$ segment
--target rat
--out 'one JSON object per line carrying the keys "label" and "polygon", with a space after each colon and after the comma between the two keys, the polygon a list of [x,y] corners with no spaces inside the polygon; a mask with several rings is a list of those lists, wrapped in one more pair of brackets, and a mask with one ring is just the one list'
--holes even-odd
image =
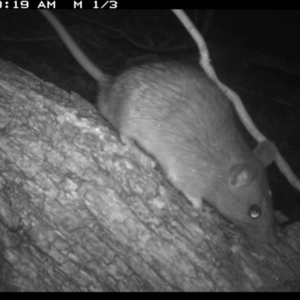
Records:
{"label": "rat", "polygon": [[253,151],[245,140],[237,123],[236,113],[229,99],[205,73],[199,66],[192,66],[179,62],[152,62],[133,67],[114,77],[104,73],[86,56],[60,22],[53,14],[46,10],[40,10],[57,32],[71,53],[82,67],[97,81],[100,90],[97,102],[98,110],[115,128],[119,133],[122,141],[133,144],[157,161],[174,187],[184,194],[195,209],[201,211],[204,200],[251,238],[262,243],[274,244],[278,241],[271,195],[266,174],[266,166],[271,163],[275,155],[273,144],[268,141],[260,142]]}

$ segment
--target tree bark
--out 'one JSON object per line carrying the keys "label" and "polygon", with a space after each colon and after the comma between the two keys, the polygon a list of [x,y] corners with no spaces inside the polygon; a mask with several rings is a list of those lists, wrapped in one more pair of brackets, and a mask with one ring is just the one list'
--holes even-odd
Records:
{"label": "tree bark", "polygon": [[195,212],[184,197],[168,184],[162,172],[151,167],[144,166],[135,151],[120,142],[117,135],[103,120],[94,107],[76,94],[63,91],[8,62],[0,61],[0,275],[1,291],[27,291],[281,291],[300,290],[299,223],[279,232],[280,242],[274,246],[256,243],[247,239],[232,225],[207,206],[202,214]]}

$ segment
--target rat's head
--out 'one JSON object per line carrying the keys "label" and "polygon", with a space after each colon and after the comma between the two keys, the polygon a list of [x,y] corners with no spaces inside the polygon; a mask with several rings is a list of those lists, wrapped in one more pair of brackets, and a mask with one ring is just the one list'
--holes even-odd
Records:
{"label": "rat's head", "polygon": [[261,142],[254,151],[253,157],[248,161],[234,163],[226,167],[215,184],[215,192],[213,196],[215,205],[221,214],[232,222],[251,238],[264,243],[275,244],[277,240],[271,194],[265,172],[265,166],[273,160],[275,155],[275,147],[269,142]]}

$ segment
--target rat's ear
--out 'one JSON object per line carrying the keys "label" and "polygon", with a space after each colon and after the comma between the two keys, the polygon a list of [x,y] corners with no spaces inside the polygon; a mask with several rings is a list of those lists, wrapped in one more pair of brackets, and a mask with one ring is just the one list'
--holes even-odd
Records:
{"label": "rat's ear", "polygon": [[266,166],[267,166],[272,163],[275,159],[276,155],[278,151],[275,145],[275,144],[268,140],[264,140],[264,141],[259,143],[256,147],[253,152],[256,157]]}
{"label": "rat's ear", "polygon": [[256,176],[258,171],[256,167],[249,163],[240,163],[232,166],[229,171],[228,181],[231,188],[237,188],[244,185],[249,184],[251,183]]}

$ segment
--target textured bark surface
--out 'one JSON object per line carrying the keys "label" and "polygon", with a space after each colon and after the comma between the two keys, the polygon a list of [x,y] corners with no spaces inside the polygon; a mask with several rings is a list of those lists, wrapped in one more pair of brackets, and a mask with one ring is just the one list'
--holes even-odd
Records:
{"label": "textured bark surface", "polygon": [[0,290],[41,291],[281,291],[300,290],[299,225],[295,224],[291,228],[279,232],[280,242],[275,246],[259,244],[246,239],[236,228],[206,206],[204,215],[195,212],[184,198],[167,184],[162,173],[152,168],[141,166],[139,156],[127,146],[121,144],[116,134],[108,128],[92,106],[75,94],[70,94],[42,81],[31,74],[7,62],[0,61],[0,263]]}

